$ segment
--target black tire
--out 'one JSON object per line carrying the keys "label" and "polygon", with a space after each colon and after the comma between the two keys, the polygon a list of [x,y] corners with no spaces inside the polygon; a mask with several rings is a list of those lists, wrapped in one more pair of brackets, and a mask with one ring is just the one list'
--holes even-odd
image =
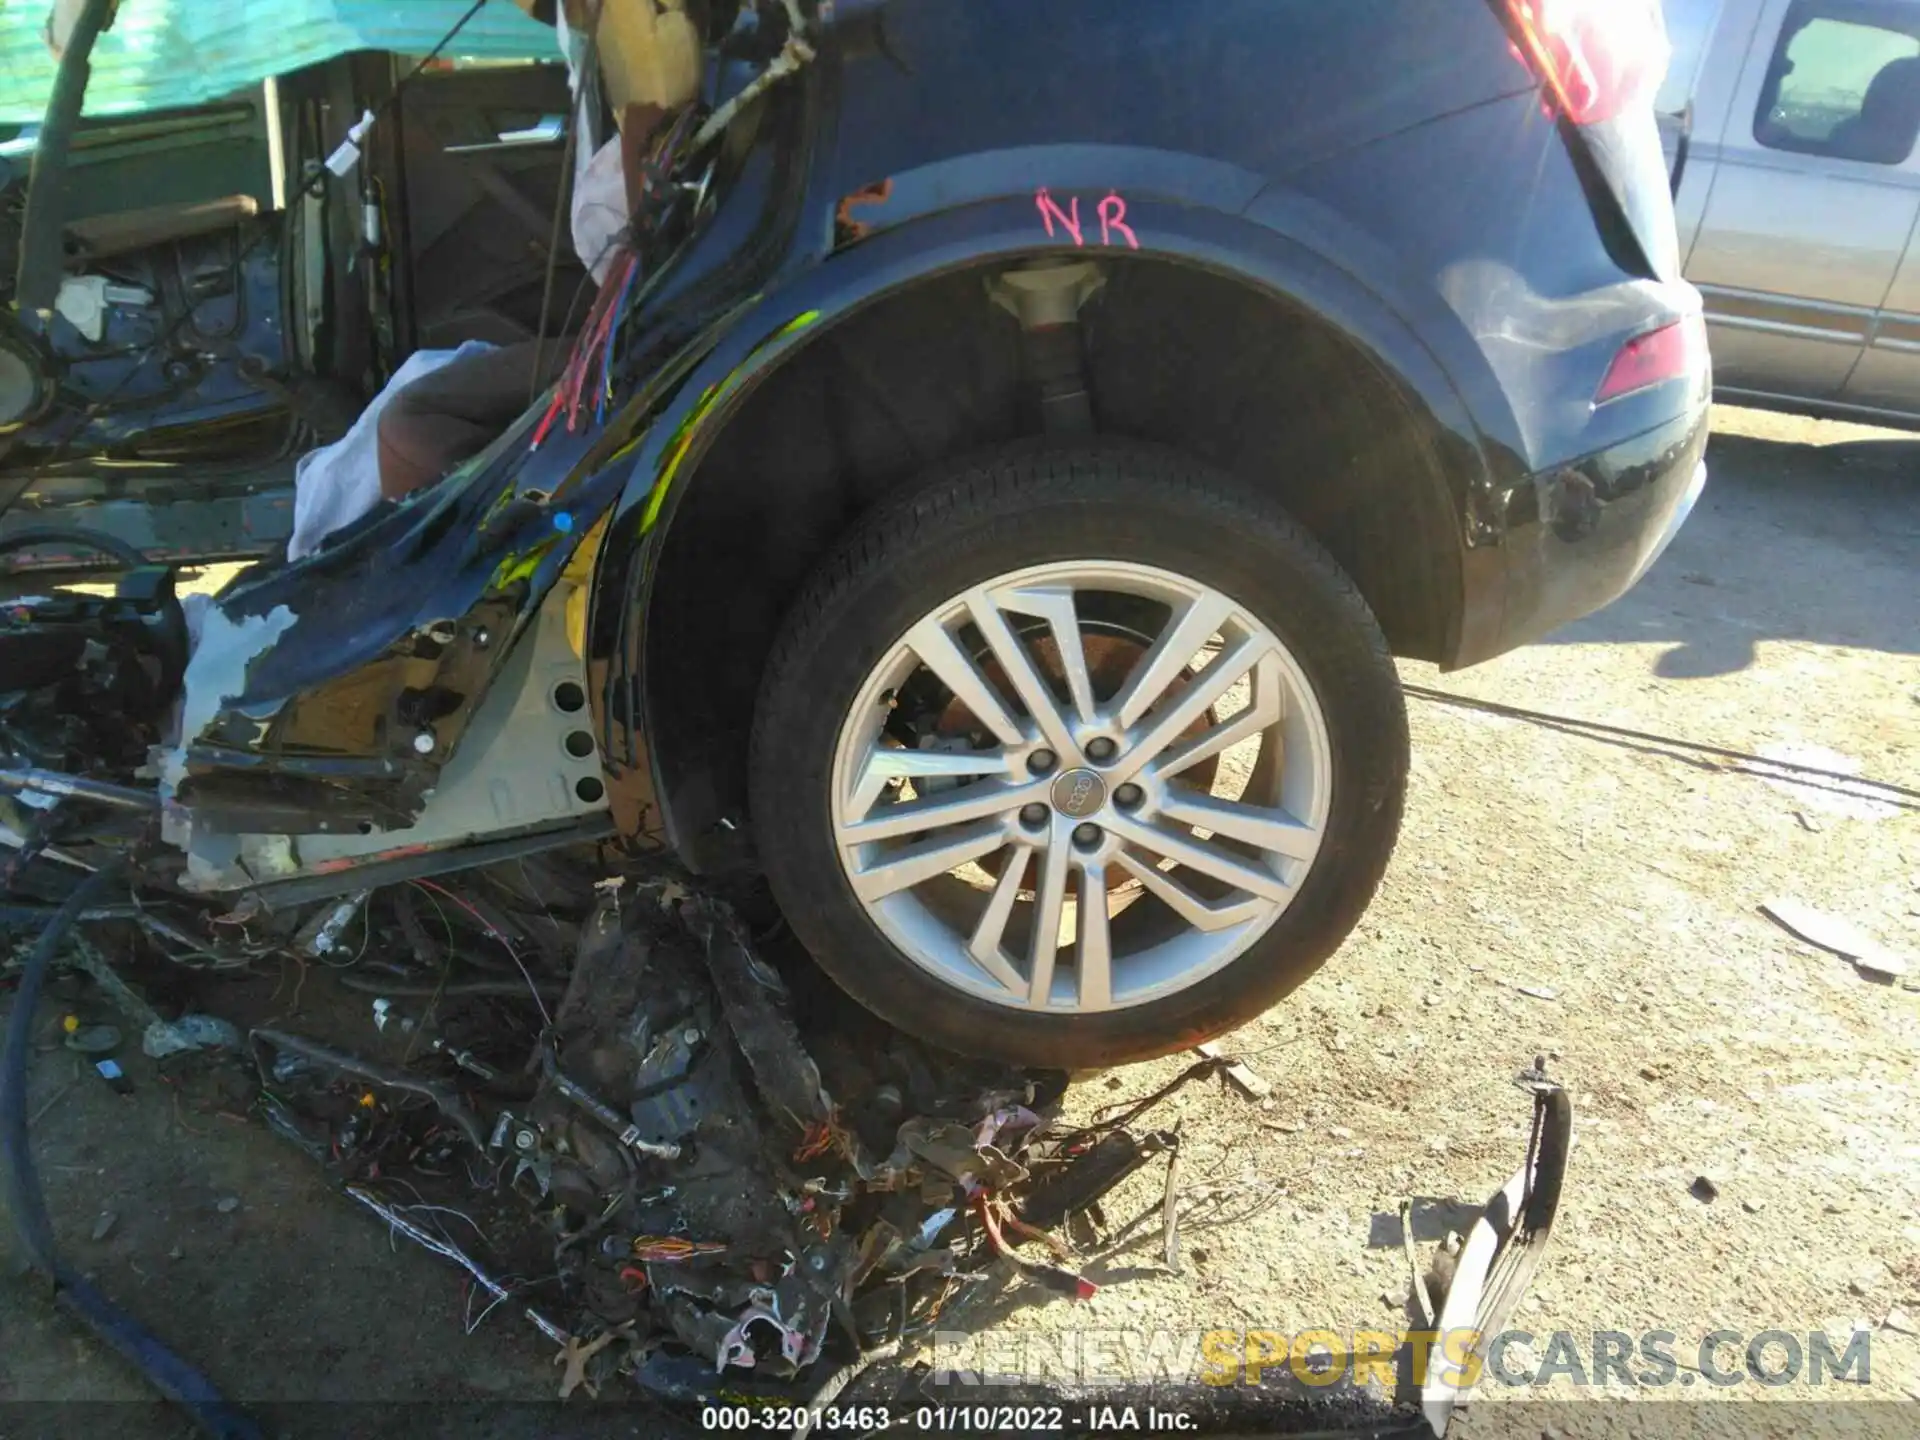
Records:
{"label": "black tire", "polygon": [[[1409,761],[1407,721],[1398,677],[1379,627],[1346,573],[1288,515],[1229,476],[1161,447],[1095,440],[1068,448],[1027,443],[942,466],[871,513],[816,572],[787,619],[763,678],[752,738],[750,800],[757,849],[772,889],[795,933],[827,973],[855,1000],[906,1032],[957,1051],[1018,1064],[1088,1069],[1180,1051],[1258,1016],[1306,980],[1343,942],[1374,895],[1397,838]],[[1092,558],[1134,561],[1202,579],[1252,611],[1294,653],[1320,701],[1332,742],[1332,805],[1320,852],[1290,905],[1260,941],[1216,974],[1162,1001],[1090,1016],[1052,1016],[1012,1010],[952,989],[897,951],[868,917],[846,881],[832,838],[829,776],[839,729],[873,665],[926,612],[974,583],[1030,565]]]}

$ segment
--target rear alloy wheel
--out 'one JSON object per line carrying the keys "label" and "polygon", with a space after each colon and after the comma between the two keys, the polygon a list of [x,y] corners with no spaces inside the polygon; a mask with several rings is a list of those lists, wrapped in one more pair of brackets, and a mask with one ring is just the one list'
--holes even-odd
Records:
{"label": "rear alloy wheel", "polygon": [[1408,744],[1397,677],[1373,619],[1343,573],[1293,522],[1228,479],[1153,447],[1106,443],[1068,450],[1023,447],[949,471],[877,511],[824,567],[798,605],[768,669],[755,724],[751,803],[762,862],[791,925],[819,962],[854,997],[900,1027],[954,1049],[1027,1064],[1084,1067],[1165,1054],[1252,1018],[1302,981],[1339,945],[1373,894],[1398,830]]}

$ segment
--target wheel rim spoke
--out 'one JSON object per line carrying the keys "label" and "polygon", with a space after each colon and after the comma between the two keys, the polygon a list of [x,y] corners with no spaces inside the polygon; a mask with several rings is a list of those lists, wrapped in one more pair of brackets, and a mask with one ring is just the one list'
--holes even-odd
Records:
{"label": "wheel rim spoke", "polygon": [[986,590],[978,590],[968,597],[968,608],[974,622],[1008,678],[1008,682],[1027,709],[1043,739],[1064,762],[1078,756],[1077,746],[1049,687],[1034,666],[1030,655]]}
{"label": "wheel rim spoke", "polygon": [[[1119,560],[1047,563],[982,581],[933,609],[877,660],[841,727],[827,787],[840,865],[863,911],[903,956],[959,993],[1027,1014],[1094,1015],[1137,1006],[1180,992],[1222,969],[1269,931],[1318,859],[1332,802],[1332,743],[1315,692],[1284,643],[1252,613],[1213,589],[1167,571]],[[1109,665],[1136,654],[1116,694]],[[1256,761],[1235,757],[1256,745]]]}
{"label": "wheel rim spoke", "polygon": [[1111,1007],[1111,931],[1108,907],[1107,872],[1104,865],[1093,863],[1082,867],[1076,915],[1076,943],[1075,962],[1078,1005],[1084,1011],[1104,1010]]}
{"label": "wheel rim spoke", "polygon": [[970,712],[1005,746],[1018,746],[1025,741],[1019,727],[972,660],[961,650],[936,616],[916,625],[905,638],[905,644]]}
{"label": "wheel rim spoke", "polygon": [[1068,884],[1070,864],[1070,841],[1065,822],[1056,816],[1048,845],[1041,857],[1033,913],[1033,927],[1030,939],[1027,1003],[1030,1008],[1043,1009],[1049,1005],[1055,970],[1060,928]]}
{"label": "wheel rim spoke", "polygon": [[1006,844],[1005,828],[997,822],[983,822],[953,835],[937,837],[876,860],[854,873],[851,878],[856,894],[865,901],[878,901],[989,855]]}
{"label": "wheel rim spoke", "polygon": [[988,780],[955,792],[945,792],[923,799],[882,807],[861,822],[841,828],[842,844],[865,844],[915,835],[1008,813],[1024,804],[1046,798],[1045,782],[1033,782],[1020,786],[1010,786]]}
{"label": "wheel rim spoke", "polygon": [[858,783],[848,802],[848,818],[857,822],[868,815],[890,781],[898,779],[914,780],[979,777],[1007,773],[1008,763],[1005,752],[999,749],[967,752],[925,751],[876,746],[869,756]]}
{"label": "wheel rim spoke", "polygon": [[1273,913],[1277,908],[1274,903],[1256,896],[1244,896],[1237,900],[1215,904],[1201,899],[1166,873],[1123,851],[1117,858],[1118,865],[1141,883],[1144,889],[1167,905],[1185,921],[1204,933],[1216,933],[1255,921]]}
{"label": "wheel rim spoke", "polygon": [[1117,819],[1112,826],[1114,832],[1127,842],[1229,885],[1236,889],[1272,902],[1283,902],[1289,898],[1289,887],[1270,871],[1243,857],[1228,852],[1190,835],[1175,834],[1154,825]]}
{"label": "wheel rim spoke", "polygon": [[1182,610],[1137,665],[1113,703],[1116,715],[1122,727],[1133,727],[1184,672],[1201,649],[1233,613],[1232,601],[1209,591]]}
{"label": "wheel rim spoke", "polygon": [[1251,703],[1246,709],[1171,750],[1153,768],[1163,778],[1181,773],[1271,728],[1284,718],[1284,705],[1278,656],[1270,654],[1261,658],[1254,668]]}
{"label": "wheel rim spoke", "polygon": [[1112,772],[1116,783],[1133,777],[1203,716],[1266,655],[1272,653],[1272,642],[1264,636],[1250,636],[1215,657],[1171,704],[1156,713],[1148,728],[1129,744],[1125,763]]}
{"label": "wheel rim spoke", "polygon": [[1024,996],[1027,984],[1008,960],[1004,947],[1005,934],[1033,853],[1029,845],[1015,844],[1008,853],[1005,865],[986,908],[972,933],[967,952],[1004,990],[1013,995]]}
{"label": "wheel rim spoke", "polygon": [[1161,813],[1172,821],[1209,830],[1217,834],[1296,861],[1311,861],[1319,849],[1320,833],[1281,809],[1263,807],[1175,790],[1162,802]]}
{"label": "wheel rim spoke", "polygon": [[1069,586],[1048,587],[993,591],[993,599],[1000,609],[1047,620],[1058,651],[1074,709],[1082,723],[1092,724],[1097,717],[1091,675],[1086,659],[1074,592]]}

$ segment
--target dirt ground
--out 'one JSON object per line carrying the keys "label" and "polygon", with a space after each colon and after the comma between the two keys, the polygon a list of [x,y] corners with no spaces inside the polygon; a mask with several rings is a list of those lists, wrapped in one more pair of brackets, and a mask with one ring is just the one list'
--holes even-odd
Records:
{"label": "dirt ground", "polygon": [[[1538,1336],[1675,1331],[1678,1377],[1640,1400],[1897,1401],[1858,1407],[1859,1433],[1913,1434],[1920,1422],[1920,1002],[1920,808],[1775,779],[1646,744],[1598,742],[1546,726],[1414,701],[1414,776],[1401,846],[1376,904],[1341,954],[1297,995],[1229,1041],[1275,1089],[1264,1105],[1211,1085],[1190,1089],[1162,1120],[1181,1119],[1188,1204],[1182,1275],[1162,1265],[1159,1223],[1090,1272],[1105,1288],[1079,1307],[1029,1290],[961,1322],[999,1335],[1002,1355],[1082,1330],[1204,1332],[1388,1329],[1405,1324],[1398,1202],[1424,1197],[1416,1237],[1431,1242],[1494,1191],[1522,1156],[1528,1102],[1508,1079],[1540,1052],[1574,1099],[1575,1145],[1554,1241],[1517,1322]],[[306,1158],[245,1122],[183,1112],[138,1056],[123,1100],[56,1051],[36,1062],[37,1155],[67,1255],[242,1402],[267,1408],[281,1434],[369,1433],[392,1424],[393,1406],[551,1398],[551,1349],[503,1307],[466,1335],[459,1275],[385,1234],[327,1188]],[[1405,665],[1411,684],[1920,785],[1920,440],[1852,427],[1721,411],[1707,496],[1671,553],[1626,601],[1543,644],[1458,676]],[[10,1263],[0,1281],[0,1401],[134,1401],[147,1393],[128,1367],[79,1334]],[[1707,1331],[1829,1333],[1838,1351],[1857,1327],[1871,1331],[1866,1384],[1715,1387],[1690,1368]],[[1779,929],[1757,907],[1785,895],[1854,920],[1914,962],[1905,983],[1879,984]],[[656,1413],[574,1401],[566,1412],[490,1409],[463,1433],[668,1434]],[[1486,1385],[1465,1434],[1513,1433],[1513,1401],[1599,1393],[1562,1373],[1546,1390]],[[1079,1081],[1071,1103],[1089,1107],[1149,1091],[1181,1067],[1170,1061]],[[99,1429],[104,1411],[62,1406],[21,1428],[0,1405],[0,1435]],[[1561,1435],[1633,1429],[1620,1406],[1554,1411]],[[105,1434],[180,1434],[171,1413],[121,1405]],[[1805,1420],[1742,1406],[1724,1433],[1804,1432]],[[1107,1207],[1116,1223],[1158,1201],[1157,1169]],[[396,1434],[461,1411],[412,1409]]]}

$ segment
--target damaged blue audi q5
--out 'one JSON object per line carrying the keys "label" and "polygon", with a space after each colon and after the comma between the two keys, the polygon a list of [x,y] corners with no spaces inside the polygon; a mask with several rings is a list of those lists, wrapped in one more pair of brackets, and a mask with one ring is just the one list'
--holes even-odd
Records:
{"label": "damaged blue audi q5", "polygon": [[[233,23],[193,64],[132,66],[114,4],[88,0],[48,37],[60,51],[4,151],[7,311],[0,321],[0,861],[51,899],[112,852],[201,945],[221,943],[197,914],[300,911],[369,888],[590,842],[669,860],[697,883],[757,890],[847,995],[924,1040],[1013,1063],[1097,1067],[1186,1048],[1268,1010],[1337,952],[1381,883],[1402,816],[1410,747],[1396,658],[1473,666],[1612,602],[1655,562],[1702,489],[1710,380],[1699,296],[1681,277],[1668,172],[1651,101],[1668,49],[1651,0],[1194,0],[664,0],[650,5],[476,4],[455,35],[340,0],[322,28],[184,5],[180,25]],[[212,595],[182,596],[181,564],[249,562]]]}

